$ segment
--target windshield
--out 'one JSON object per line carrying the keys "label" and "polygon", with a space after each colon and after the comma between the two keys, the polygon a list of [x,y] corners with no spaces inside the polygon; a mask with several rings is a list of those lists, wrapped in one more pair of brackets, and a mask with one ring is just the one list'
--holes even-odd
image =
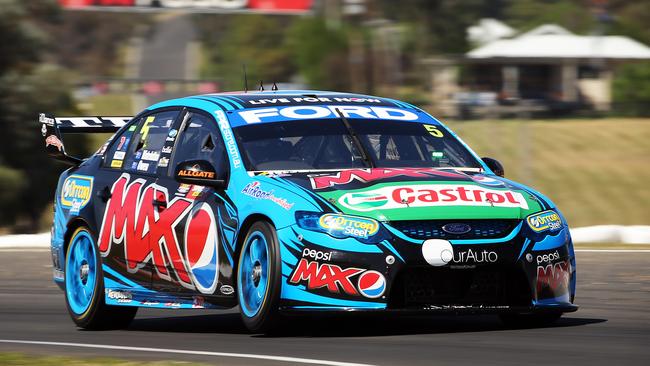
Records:
{"label": "windshield", "polygon": [[[234,128],[235,136],[243,154],[247,169],[255,171],[266,170],[307,170],[361,168],[374,166],[386,167],[481,168],[480,164],[464,146],[441,125],[381,120],[349,119],[350,126],[357,136],[363,147],[364,152],[358,148],[343,121],[339,119],[315,119],[309,120],[246,125]],[[370,161],[363,158],[366,153]]]}

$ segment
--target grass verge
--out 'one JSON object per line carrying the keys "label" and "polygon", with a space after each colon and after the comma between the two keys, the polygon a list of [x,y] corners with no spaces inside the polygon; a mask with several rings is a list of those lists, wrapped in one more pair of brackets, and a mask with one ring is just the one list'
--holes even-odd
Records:
{"label": "grass verge", "polygon": [[481,156],[488,156],[500,160],[505,167],[506,177],[533,187],[553,200],[565,215],[571,227],[577,227],[604,224],[639,225],[650,225],[650,119],[607,118],[588,120],[475,121],[446,123]]}

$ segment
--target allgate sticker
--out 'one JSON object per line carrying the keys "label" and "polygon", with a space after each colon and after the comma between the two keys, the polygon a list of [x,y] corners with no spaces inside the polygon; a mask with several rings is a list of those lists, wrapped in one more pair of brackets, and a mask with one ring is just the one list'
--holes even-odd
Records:
{"label": "allgate sticker", "polygon": [[350,192],[344,194],[337,200],[341,205],[347,208],[358,211],[371,211],[377,209],[401,209],[410,207],[459,206],[483,206],[506,207],[528,209],[528,204],[524,197],[521,193],[505,190],[494,190],[472,185],[424,184],[422,185],[388,186],[358,193]]}

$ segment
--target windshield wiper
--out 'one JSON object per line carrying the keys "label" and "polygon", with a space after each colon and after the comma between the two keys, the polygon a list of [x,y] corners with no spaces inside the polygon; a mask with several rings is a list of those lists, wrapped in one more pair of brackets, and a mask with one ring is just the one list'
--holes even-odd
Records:
{"label": "windshield wiper", "polygon": [[370,157],[367,151],[359,139],[356,133],[350,124],[348,120],[338,108],[334,109],[338,115],[347,129],[349,134],[357,148],[361,154],[363,159],[367,166],[371,168],[375,168],[376,166]]}

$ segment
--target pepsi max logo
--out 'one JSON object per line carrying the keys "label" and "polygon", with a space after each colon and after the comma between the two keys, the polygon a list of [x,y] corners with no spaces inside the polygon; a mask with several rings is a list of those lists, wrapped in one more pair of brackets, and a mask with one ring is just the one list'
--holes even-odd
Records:
{"label": "pepsi max logo", "polygon": [[360,293],[364,296],[368,298],[378,298],[382,296],[386,288],[386,281],[384,276],[380,272],[370,270],[363,273],[359,276],[358,283],[358,289]]}
{"label": "pepsi max logo", "polygon": [[218,283],[218,239],[216,223],[213,211],[207,203],[202,203],[192,208],[185,233],[185,248],[189,275],[197,289],[204,294],[214,294]]}
{"label": "pepsi max logo", "polygon": [[465,234],[471,231],[471,227],[469,225],[461,223],[451,223],[443,226],[442,225],[442,230],[447,233],[456,235],[460,235]]}

